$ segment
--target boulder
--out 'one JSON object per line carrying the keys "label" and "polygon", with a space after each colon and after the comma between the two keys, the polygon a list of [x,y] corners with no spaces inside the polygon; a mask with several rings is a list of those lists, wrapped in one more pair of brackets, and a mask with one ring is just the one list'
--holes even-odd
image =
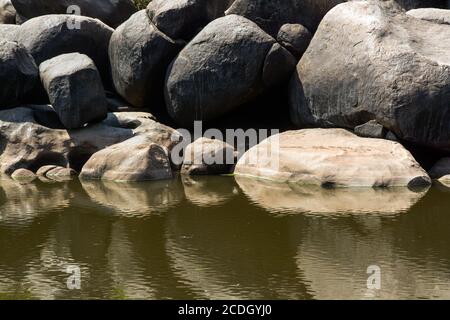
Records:
{"label": "boulder", "polygon": [[147,114],[139,113],[109,113],[107,118],[100,123],[88,126],[80,130],[70,130],[53,128],[46,125],[52,121],[41,121],[52,111],[43,112],[41,108],[34,108],[34,106],[23,106],[18,108],[0,111],[0,143],[2,151],[0,155],[0,173],[7,174],[12,174],[16,169],[25,168],[34,172],[43,166],[54,165],[73,169],[79,172],[88,159],[96,152],[110,146],[121,142],[140,134],[144,134],[151,140],[171,147],[176,141],[176,131],[152,120]]}
{"label": "boulder", "polygon": [[139,135],[120,143],[109,147],[99,151],[92,156],[83,167],[80,176],[81,179],[88,179],[118,181],[144,181],[170,179],[172,175],[171,165],[168,154],[166,149],[157,144],[153,143],[149,138],[144,135]]}
{"label": "boulder", "polygon": [[87,55],[93,60],[100,73],[105,84],[110,84],[110,67],[108,55],[108,47],[111,36],[114,30],[98,20],[91,18],[81,16],[67,15],[49,15],[37,17],[27,21],[21,25],[18,40],[24,46],[28,49],[38,65],[47,60],[62,54],[76,52]]}
{"label": "boulder", "polygon": [[448,177],[450,174],[450,158],[446,157],[441,159],[428,171],[429,175],[432,179],[436,179],[438,180],[446,176]]}
{"label": "boulder", "polygon": [[223,15],[225,11],[234,0],[174,0],[170,1],[162,0],[152,0],[147,7],[147,13],[154,25],[162,32],[173,39],[179,39],[190,40],[207,24],[211,21]]}
{"label": "boulder", "polygon": [[200,138],[187,146],[184,152],[184,158],[181,173],[189,175],[205,175],[228,174],[232,172],[235,163],[234,148],[230,145],[222,141],[216,139]]}
{"label": "boulder", "polygon": [[138,107],[142,107],[147,106],[151,108],[156,104],[158,99],[163,100],[164,77],[167,67],[181,49],[180,44],[176,42],[158,30],[148,17],[144,9],[135,14],[127,21],[118,28],[113,33],[109,47],[109,55],[111,63],[113,81],[115,88],[120,95],[130,103]]}
{"label": "boulder", "polygon": [[25,169],[22,168],[20,169],[15,170],[11,176],[12,179],[18,181],[29,182],[33,181],[36,177],[36,176],[32,171]]}
{"label": "boulder", "polygon": [[56,168],[60,168],[56,165],[45,165],[41,167],[36,171],[36,175],[39,177],[45,177],[48,172]]}
{"label": "boulder", "polygon": [[20,26],[11,24],[0,24],[0,39],[7,41],[10,41],[17,42],[18,32],[18,31],[20,28]]}
{"label": "boulder", "polygon": [[52,105],[64,126],[69,129],[81,128],[87,123],[100,121],[107,117],[107,104],[106,97],[99,73],[94,63],[88,56],[77,53],[70,53],[58,56],[43,62],[40,66],[40,77]]}
{"label": "boulder", "polygon": [[273,36],[276,37],[281,27],[285,24],[300,24],[306,27],[313,32],[317,27],[322,19],[328,11],[338,4],[345,2],[345,0],[236,0],[226,12],[227,15],[232,14],[237,14],[245,17],[257,23],[260,27]]}
{"label": "boulder", "polygon": [[290,95],[290,108],[293,122],[300,127],[342,127],[351,129],[374,119],[381,125],[395,134],[398,138],[415,144],[448,151],[450,147],[450,58],[450,26],[432,23],[411,17],[388,2],[366,1],[354,1],[337,6],[326,15],[298,66],[291,82]]}
{"label": "boulder", "polygon": [[169,68],[167,74],[165,92],[166,103],[169,113],[176,122],[184,126],[192,126],[193,121],[198,120],[209,121],[217,118],[233,110],[252,99],[262,92],[276,80],[278,81],[289,76],[295,60],[293,56],[254,23],[247,19],[236,15],[231,15],[214,20],[205,27],[179,54]]}
{"label": "boulder", "polygon": [[16,22],[16,11],[12,4],[10,0],[0,0],[0,24],[15,24]]}
{"label": "boulder", "polygon": [[428,186],[431,182],[429,177],[406,149],[398,143],[386,140],[363,138],[357,136],[343,129],[303,129],[305,130],[289,131],[271,137],[246,152],[236,165],[235,174],[301,185],[320,185],[326,187],[383,187],[406,186],[411,187]]}
{"label": "boulder", "polygon": [[38,69],[33,58],[24,47],[15,42],[0,40],[0,109],[14,106],[20,103],[34,88],[38,83]]}
{"label": "boulder", "polygon": [[[54,0],[11,0],[19,15],[27,19],[50,14],[79,14],[90,17],[99,19],[111,27],[115,28],[125,21],[137,10],[132,0]],[[80,12],[74,11],[76,5],[79,8]]]}
{"label": "boulder", "polygon": [[277,36],[277,41],[289,51],[293,55],[299,60],[302,56],[306,50],[312,38],[311,32],[306,28],[300,24],[284,24],[280,29]]}
{"label": "boulder", "polygon": [[354,131],[358,136],[372,138],[379,138],[381,139],[386,137],[386,131],[383,126],[379,124],[376,121],[372,120],[368,122],[359,126],[355,127]]}
{"label": "boulder", "polygon": [[427,21],[435,23],[442,24],[450,25],[450,10],[441,9],[435,8],[423,8],[419,9],[414,9],[407,12],[407,14],[413,17]]}
{"label": "boulder", "polygon": [[56,167],[48,171],[45,176],[50,179],[61,181],[70,180],[74,177],[77,176],[77,172],[74,170],[70,168],[68,168],[56,166]]}

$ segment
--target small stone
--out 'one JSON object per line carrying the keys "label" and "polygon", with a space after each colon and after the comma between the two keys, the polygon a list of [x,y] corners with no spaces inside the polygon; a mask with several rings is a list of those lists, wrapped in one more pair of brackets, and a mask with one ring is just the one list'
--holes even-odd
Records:
{"label": "small stone", "polygon": [[384,138],[386,134],[386,131],[382,125],[378,124],[375,120],[372,120],[362,125],[355,127],[354,131],[358,136],[370,138]]}
{"label": "small stone", "polygon": [[24,168],[20,169],[15,170],[11,176],[12,179],[21,182],[29,182],[33,181],[36,177],[36,175],[31,171],[27,169],[22,169]]}

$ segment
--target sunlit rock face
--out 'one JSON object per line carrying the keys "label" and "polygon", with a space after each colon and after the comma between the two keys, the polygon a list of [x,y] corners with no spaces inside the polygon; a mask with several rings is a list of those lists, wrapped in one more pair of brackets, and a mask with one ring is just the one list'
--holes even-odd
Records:
{"label": "sunlit rock face", "polygon": [[377,213],[389,216],[401,213],[406,212],[426,194],[426,190],[418,191],[412,191],[407,188],[390,188],[384,189],[362,188],[347,188],[327,189],[316,186],[303,186],[292,184],[266,181],[237,176],[236,179],[239,186],[249,199],[251,201],[261,207],[271,212],[282,215],[287,214],[305,214],[342,216],[349,215],[361,215]]}
{"label": "sunlit rock face", "polygon": [[450,25],[433,23],[412,17],[399,7],[389,1],[353,1],[336,6],[323,19],[307,51],[303,56],[291,81],[290,94],[291,119],[300,127],[342,127],[352,129],[371,120],[375,120],[398,137],[411,143],[443,150],[450,151],[450,112],[448,103],[450,96],[450,59],[448,53],[450,49]]}
{"label": "sunlit rock face", "polygon": [[401,144],[387,140],[363,138],[343,129],[306,129],[300,130],[287,131],[269,138],[247,151],[237,164],[235,170],[236,175],[258,178],[300,185],[317,185],[327,187],[368,187],[429,186],[431,182],[429,177],[412,156]]}

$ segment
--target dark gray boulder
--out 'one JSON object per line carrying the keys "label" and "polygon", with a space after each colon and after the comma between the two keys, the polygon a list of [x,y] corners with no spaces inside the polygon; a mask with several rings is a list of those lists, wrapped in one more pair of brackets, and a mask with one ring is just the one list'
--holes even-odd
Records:
{"label": "dark gray boulder", "polygon": [[20,103],[25,98],[27,94],[31,92],[38,83],[38,69],[33,58],[25,48],[17,43],[10,41],[0,40],[0,108],[6,108],[14,106]]}
{"label": "dark gray boulder", "polygon": [[230,8],[226,12],[226,14],[237,14],[245,17],[257,23],[260,27],[273,36],[276,37],[280,29],[283,25],[288,23],[293,24],[300,24],[306,26],[309,30],[314,31],[317,27],[324,16],[328,11],[336,5],[345,2],[345,0],[236,0]]}
{"label": "dark gray boulder", "polygon": [[306,52],[299,63],[291,83],[290,102],[292,119],[300,127],[308,126],[353,128],[370,120],[375,120],[402,140],[443,150],[450,150],[450,51],[450,26],[432,23],[411,17],[388,2],[367,1],[363,2],[356,1],[339,5],[329,12],[322,22]]}
{"label": "dark gray boulder", "polygon": [[48,15],[31,19],[21,25],[18,39],[21,44],[27,48],[36,61],[38,65],[44,61],[52,58],[61,54],[76,52],[85,54],[91,58],[100,72],[103,80],[106,84],[110,82],[110,68],[108,54],[108,47],[111,36],[114,30],[98,20],[86,17],[70,15]]}
{"label": "dark gray boulder", "polygon": [[64,126],[69,129],[74,129],[83,127],[87,123],[100,121],[107,117],[107,103],[105,94],[98,71],[93,62],[88,56],[77,53],[64,54],[43,62],[40,66],[40,77],[52,105]]}
{"label": "dark gray boulder", "polygon": [[12,4],[10,0],[0,0],[0,24],[15,24],[16,22],[16,11]]}
{"label": "dark gray boulder", "polygon": [[174,39],[182,39],[189,40],[194,36],[207,24],[211,21],[219,17],[224,15],[225,10],[229,7],[234,0],[174,0],[170,1],[164,0],[152,0],[147,8],[148,15],[157,28],[170,37]]}
{"label": "dark gray boulder", "polygon": [[266,81],[273,82],[274,77],[279,80],[288,77],[292,71],[285,64],[292,63],[294,59],[287,50],[283,49],[276,41],[253,22],[243,17],[235,15],[230,15],[215,20],[205,27],[180,53],[171,65],[167,73],[165,91],[166,103],[169,113],[175,121],[182,125],[191,126],[195,120],[209,121],[218,118],[254,98],[268,87]]}
{"label": "dark gray boulder", "polygon": [[165,73],[169,64],[181,49],[181,45],[170,38],[158,30],[151,22],[144,9],[134,15],[126,22],[116,29],[111,38],[109,49],[109,54],[111,65],[113,82],[116,90],[122,97],[135,106],[140,107],[147,106],[151,108],[156,101],[158,96],[163,101],[163,89]]}
{"label": "dark gray boulder", "polygon": [[372,138],[381,138],[379,139],[385,138],[387,133],[384,127],[376,122],[375,120],[371,120],[364,124],[355,127],[354,131],[358,136]]}
{"label": "dark gray boulder", "polygon": [[277,36],[277,41],[286,48],[290,52],[299,60],[306,50],[312,38],[311,32],[305,27],[300,24],[284,24],[280,29]]}
{"label": "dark gray boulder", "polygon": [[27,19],[50,14],[66,14],[77,13],[75,12],[70,12],[71,6],[79,6],[81,15],[99,19],[111,27],[115,28],[129,18],[137,10],[132,0],[47,0],[11,0],[19,15]]}

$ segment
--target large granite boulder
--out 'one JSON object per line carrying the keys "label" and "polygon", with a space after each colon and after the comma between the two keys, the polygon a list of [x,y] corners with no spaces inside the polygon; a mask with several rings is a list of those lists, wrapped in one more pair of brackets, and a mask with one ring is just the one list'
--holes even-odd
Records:
{"label": "large granite boulder", "polygon": [[225,11],[231,4],[235,0],[174,0],[170,1],[164,0],[152,0],[147,7],[147,13],[151,20],[157,28],[168,36],[174,39],[180,39],[189,40],[193,37],[207,24],[211,21],[219,17],[224,15]]}
{"label": "large granite boulder", "polygon": [[[177,131],[154,121],[149,114],[136,112],[128,113],[109,113],[107,118],[100,123],[88,126],[82,129],[68,130],[60,128],[56,125],[50,126],[57,116],[51,107],[41,106],[24,106],[11,109],[0,111],[0,143],[2,151],[0,155],[0,173],[11,174],[17,169],[24,168],[35,172],[44,165],[55,165],[73,169],[79,172],[88,159],[96,152],[110,146],[121,142],[140,134],[145,135],[152,141],[169,149],[176,143]],[[54,117],[49,116],[54,113]]]}
{"label": "large granite boulder", "polygon": [[361,138],[343,129],[303,129],[305,130],[289,131],[271,137],[246,152],[236,165],[235,174],[245,176],[303,185],[318,185],[326,187],[388,187],[401,186],[416,187],[429,185],[431,181],[427,174],[404,147],[398,143],[381,139]]}
{"label": "large granite boulder", "polygon": [[292,119],[300,127],[311,126],[353,128],[374,119],[381,125],[395,134],[398,138],[417,144],[444,150],[450,150],[450,56],[450,26],[432,23],[409,16],[389,2],[365,1],[355,1],[337,6],[327,14],[317,31],[309,47],[298,65],[291,84],[290,103]]}
{"label": "large granite boulder", "polygon": [[0,24],[15,24],[16,20],[16,11],[12,4],[10,0],[0,0]]}
{"label": "large granite boulder", "polygon": [[96,19],[81,16],[67,15],[48,15],[31,19],[21,25],[18,38],[19,42],[28,49],[38,65],[47,60],[56,56],[67,53],[77,52],[88,55],[95,63],[105,83],[110,83],[110,67],[108,55],[108,48],[110,39],[114,30],[100,21]]}
{"label": "large granite boulder", "polygon": [[270,34],[275,37],[283,25],[288,23],[293,24],[300,24],[305,26],[310,30],[315,30],[319,24],[321,20],[329,10],[338,4],[345,2],[345,0],[236,0],[226,12],[226,14],[237,14],[245,17],[257,23],[263,29]]}
{"label": "large granite boulder", "polygon": [[111,65],[113,82],[117,91],[122,97],[135,106],[142,107],[146,106],[152,108],[157,102],[158,97],[163,102],[163,92],[165,72],[170,63],[181,49],[181,45],[170,38],[156,28],[147,15],[145,9],[135,14],[127,21],[115,30],[111,38],[109,49],[109,54]]}
{"label": "large granite boulder", "polygon": [[69,129],[81,128],[86,124],[92,122],[100,121],[107,117],[107,104],[106,97],[99,73],[93,62],[88,56],[77,53],[70,53],[58,56],[42,63],[39,68],[40,72],[40,77],[52,105],[59,116],[60,120],[65,127]]}
{"label": "large granite boulder", "polygon": [[252,99],[269,87],[289,76],[295,63],[295,58],[285,49],[253,22],[243,17],[235,15],[230,15],[215,20],[206,26],[178,55],[167,71],[165,94],[166,102],[169,113],[177,123],[186,126],[192,126],[193,121],[198,120],[209,121],[217,118],[233,110]]}
{"label": "large granite boulder", "polygon": [[423,8],[419,9],[414,9],[407,12],[407,14],[416,18],[431,22],[442,24],[450,25],[450,10],[434,8]]}
{"label": "large granite boulder", "polygon": [[[130,17],[136,10],[136,8],[132,0],[46,0],[11,0],[19,15],[26,19],[30,19],[39,16],[51,14],[81,14],[81,15],[99,19],[110,26],[115,28]],[[76,5],[80,11],[78,12],[73,10]]]}
{"label": "large granite boulder", "polygon": [[24,47],[15,42],[0,40],[0,109],[14,106],[21,102],[34,88],[38,83],[38,69],[33,58]]}
{"label": "large granite boulder", "polygon": [[144,181],[170,179],[172,176],[171,164],[166,148],[154,143],[145,135],[139,135],[120,143],[109,147],[99,151],[92,156],[83,167],[80,176],[81,179],[88,179],[118,181]]}

